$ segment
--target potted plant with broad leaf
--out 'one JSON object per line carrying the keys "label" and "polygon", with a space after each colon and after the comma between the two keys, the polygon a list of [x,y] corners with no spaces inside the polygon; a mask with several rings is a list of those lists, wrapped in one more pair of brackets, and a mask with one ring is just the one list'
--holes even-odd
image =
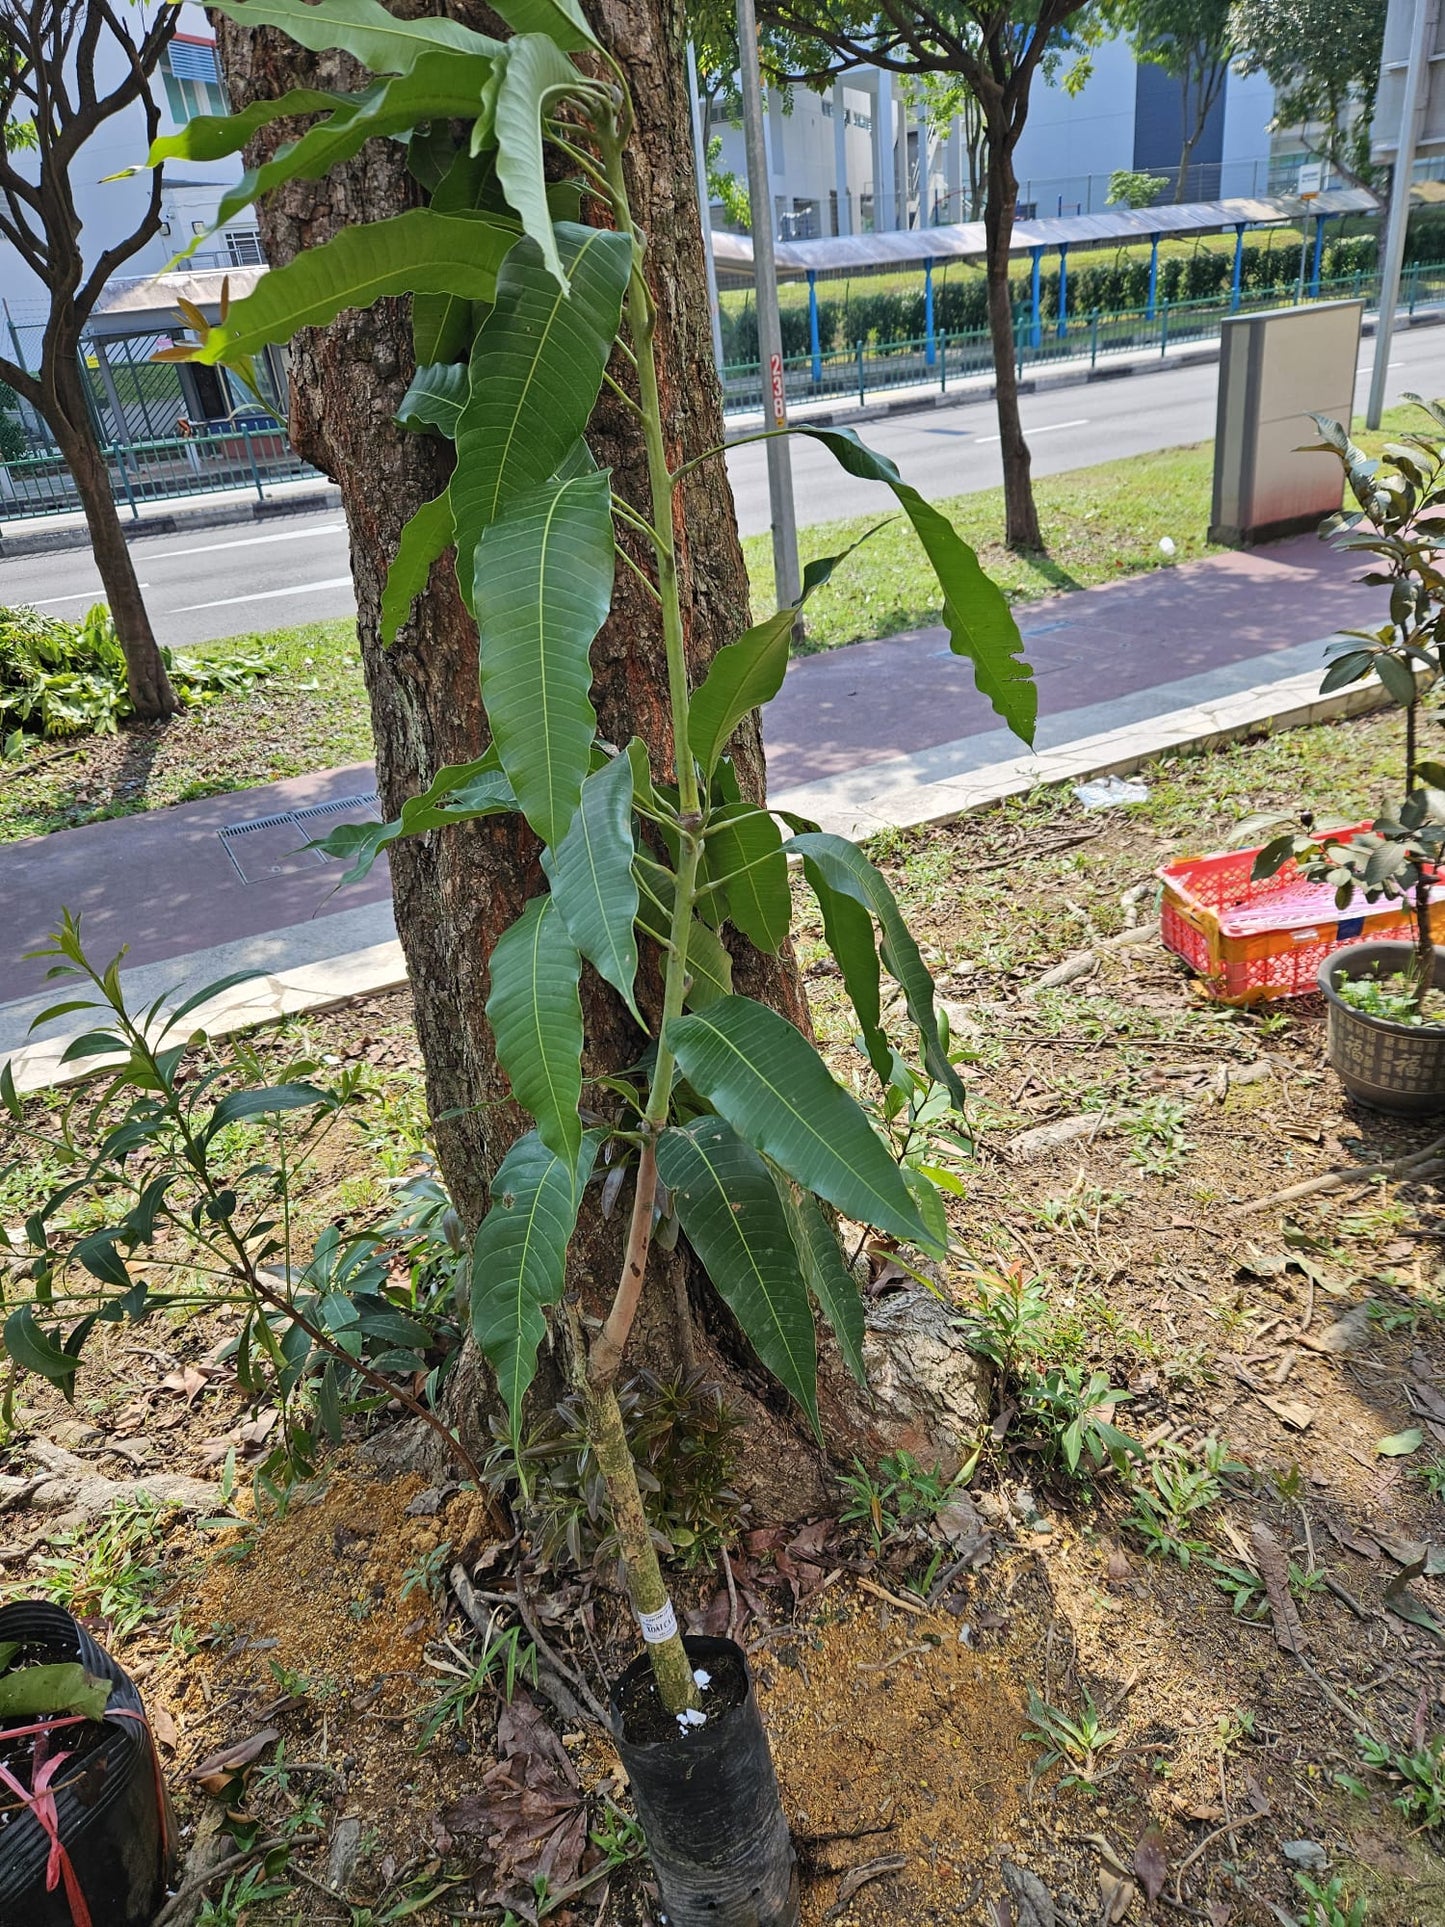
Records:
{"label": "potted plant with broad leaf", "polygon": [[[514,1098],[536,1121],[502,1159],[474,1242],[470,1313],[475,1339],[493,1366],[514,1439],[549,1322],[560,1340],[607,1493],[644,1652],[614,1687],[614,1725],[670,1921],[773,1927],[797,1917],[796,1870],[745,1657],[732,1642],[683,1638],[647,1525],[616,1391],[656,1238],[684,1236],[762,1363],[818,1426],[815,1303],[861,1378],[863,1307],[831,1223],[832,1211],[938,1256],[941,1201],[926,1211],[864,1112],[800,1031],[775,1011],[733,990],[724,924],[768,952],[787,942],[792,910],[788,857],[799,857],[852,1000],[869,1060],[886,1087],[894,1056],[881,1022],[881,969],[897,979],[929,1074],[963,1105],[926,966],[883,877],[850,841],[743,799],[727,750],[735,729],[781,687],[797,610],[789,606],[723,648],[690,687],[674,528],[684,474],[724,448],[677,461],[666,445],[645,239],[633,222],[622,160],[634,118],[625,75],[572,0],[501,0],[505,43],[443,18],[394,18],[374,0],[221,0],[244,25],[280,27],[309,49],[344,49],[376,76],[365,94],[288,96],[224,121],[198,119],[156,147],[153,159],[235,153],[267,116],[313,115],[315,125],[232,191],[226,214],[283,180],[318,178],[376,134],[402,139],[429,205],[346,230],[274,271],[226,313],[181,353],[249,379],[257,351],[385,295],[412,294],[417,367],[399,419],[455,443],[451,482],[407,523],[382,599],[382,634],[392,640],[437,560],[454,549],[458,586],[478,625],[481,693],[492,741],[471,764],[444,768],[394,823],[347,828],[328,841],[360,874],[392,839],[512,811],[537,835],[544,885],[491,952],[488,1015]],[[1031,741],[1036,694],[1006,600],[950,524],[849,431],[801,426],[852,475],[890,487],[938,576],[951,641],[1004,721]],[[646,580],[665,638],[671,757],[598,739],[588,652],[609,612],[617,557]],[[589,1322],[567,1256],[584,1191],[604,1159],[632,1170],[632,1202],[617,1290],[606,1316]],[[640,1031],[636,1070],[584,1095],[584,1024],[577,986],[584,958],[624,1002]],[[590,453],[585,431],[604,381],[626,400],[647,452],[649,513],[619,501]],[[660,960],[661,1004],[641,996],[640,955]],[[826,582],[837,556],[806,570],[803,600]]]}
{"label": "potted plant with broad leaf", "polygon": [[1329,417],[1313,416],[1324,439],[1313,447],[1339,457],[1355,507],[1328,517],[1320,531],[1340,548],[1379,559],[1360,580],[1389,590],[1389,621],[1376,631],[1345,631],[1333,645],[1323,693],[1375,676],[1404,714],[1404,799],[1398,809],[1348,833],[1289,829],[1269,842],[1254,859],[1254,877],[1269,877],[1291,859],[1304,877],[1333,886],[1341,911],[1356,900],[1397,902],[1410,912],[1414,931],[1408,940],[1369,939],[1333,950],[1320,967],[1319,982],[1328,1006],[1327,1054],[1353,1095],[1376,1108],[1408,1115],[1445,1109],[1445,959],[1435,948],[1430,914],[1445,830],[1445,766],[1418,757],[1419,708],[1445,666],[1445,579],[1436,557],[1445,538],[1445,406],[1410,395],[1428,417],[1432,431],[1410,434],[1371,458]]}

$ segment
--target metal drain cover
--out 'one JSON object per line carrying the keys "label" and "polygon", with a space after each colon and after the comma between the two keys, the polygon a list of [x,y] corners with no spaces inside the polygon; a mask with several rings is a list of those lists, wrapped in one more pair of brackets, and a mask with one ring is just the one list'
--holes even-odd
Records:
{"label": "metal drain cover", "polygon": [[243,885],[304,873],[331,861],[319,851],[305,847],[309,840],[324,835],[339,822],[380,821],[377,799],[376,793],[341,799],[224,827],[218,833],[223,848]]}

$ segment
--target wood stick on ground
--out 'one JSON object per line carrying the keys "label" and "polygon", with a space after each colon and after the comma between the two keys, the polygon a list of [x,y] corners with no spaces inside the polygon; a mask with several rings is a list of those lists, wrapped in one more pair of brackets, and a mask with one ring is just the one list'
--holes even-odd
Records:
{"label": "wood stick on ground", "polygon": [[1387,1180],[1423,1176],[1445,1154],[1445,1137],[1440,1137],[1416,1152],[1388,1163],[1365,1166],[1340,1167],[1264,1197],[1231,1207],[1223,1215],[1234,1220],[1327,1191],[1347,1187],[1364,1187],[1383,1177]]}
{"label": "wood stick on ground", "polygon": [[1255,1812],[1226,1823],[1209,1834],[1181,1861],[1175,1872],[1174,1893],[1176,1903],[1183,1906],[1182,1883],[1184,1874],[1214,1842],[1226,1835],[1232,1836],[1266,1817],[1262,1812]]}
{"label": "wood stick on ground", "polygon": [[914,1615],[925,1616],[928,1608],[920,1602],[910,1601],[886,1589],[865,1577],[859,1577],[856,1582],[860,1589],[897,1608]]}

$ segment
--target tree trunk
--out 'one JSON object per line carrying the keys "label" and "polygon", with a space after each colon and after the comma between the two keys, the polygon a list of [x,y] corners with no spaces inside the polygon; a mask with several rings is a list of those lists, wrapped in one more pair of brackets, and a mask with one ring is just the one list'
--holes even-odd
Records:
{"label": "tree trunk", "polygon": [[987,297],[1004,483],[1006,545],[1013,550],[1043,550],[1043,542],[1031,482],[1031,457],[1020,419],[1015,338],[1010,281],[1010,244],[1017,202],[1017,182],[1012,165],[1012,146],[1007,132],[994,126],[987,146],[987,197],[985,207]]}
{"label": "tree trunk", "polygon": [[[404,520],[445,483],[452,453],[444,443],[399,430],[393,416],[414,368],[407,301],[389,300],[298,336],[290,349],[291,441],[339,485],[347,518],[383,811],[391,818],[443,765],[477,757],[488,741],[477,676],[477,636],[445,557],[391,650],[378,641],[379,598]],[[536,841],[520,817],[499,817],[392,845],[391,871],[398,929],[407,961],[442,1174],[469,1231],[485,1212],[491,1175],[524,1124],[506,1089],[484,1013],[494,943],[543,885]],[[648,242],[648,276],[658,304],[661,391],[670,462],[691,458],[722,441],[721,397],[712,361],[703,253],[694,180],[681,8],[671,0],[593,0],[589,16],[628,74],[638,117],[626,164],[634,218]],[[823,1492],[819,1457],[804,1440],[781,1392],[752,1367],[739,1368],[744,1349],[716,1295],[693,1290],[686,1259],[657,1250],[628,1360],[666,1373],[693,1356],[688,1303],[707,1309],[696,1356],[746,1414],[759,1449],[749,1452],[753,1496],[778,1517],[816,1505]],[[694,675],[749,623],[747,583],[725,469],[720,459],[694,471],[680,504],[677,535],[689,658]],[[663,650],[657,608],[628,570],[619,568],[611,617],[593,647],[593,697],[602,737],[619,745],[639,734],[664,770],[673,757]],[[295,183],[262,202],[258,216],[269,261],[279,265],[350,223],[390,215],[417,198],[399,143],[377,140],[320,184]],[[236,109],[294,87],[356,87],[362,77],[342,55],[309,55],[278,34],[217,19],[223,70]],[[646,513],[649,495],[641,436],[627,410],[604,391],[588,439],[619,493]],[[590,1193],[574,1246],[574,1282],[590,1312],[610,1298],[620,1268],[626,1201],[604,1223]],[[641,1040],[619,999],[587,969],[582,985],[590,1076],[635,1063]],[[736,986],[807,1027],[806,1002],[791,951],[771,959],[732,939]],[[761,735],[750,726],[734,748],[744,793],[763,794]],[[470,1353],[457,1374],[459,1423],[484,1395],[484,1374]],[[656,958],[645,960],[638,998],[651,1018],[661,1004]],[[296,131],[277,122],[246,153],[251,166]],[[461,0],[448,14],[490,32],[499,27],[481,8]]]}
{"label": "tree trunk", "polygon": [[179,705],[153,632],[113,495],[106,459],[96,439],[85,398],[77,355],[63,347],[55,358],[52,377],[58,408],[50,423],[77,490],[86,519],[92,551],[125,660],[129,697],[137,717],[145,719],[165,718],[177,712]]}

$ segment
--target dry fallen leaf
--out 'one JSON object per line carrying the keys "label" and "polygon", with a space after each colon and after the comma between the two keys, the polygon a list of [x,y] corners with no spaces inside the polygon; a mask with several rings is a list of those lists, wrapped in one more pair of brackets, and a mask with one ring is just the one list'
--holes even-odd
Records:
{"label": "dry fallen leaf", "polygon": [[266,1727],[244,1739],[219,1750],[200,1763],[185,1777],[201,1786],[206,1793],[217,1794],[223,1793],[237,1774],[257,1759],[267,1746],[281,1737],[278,1728]]}
{"label": "dry fallen leaf", "polygon": [[1113,1874],[1110,1870],[1101,1868],[1098,1874],[1101,1905],[1101,1927],[1113,1927],[1124,1919],[1136,1896],[1136,1890],[1132,1882]]}
{"label": "dry fallen leaf", "polygon": [[1303,1431],[1311,1424],[1316,1409],[1298,1400],[1292,1400],[1260,1394],[1260,1402],[1292,1430]]}
{"label": "dry fallen leaf", "polygon": [[1157,1899],[1167,1878],[1169,1863],[1163,1833],[1159,1826],[1151,1823],[1140,1838],[1133,1859],[1133,1869],[1141,1881],[1147,1901],[1151,1906]]}
{"label": "dry fallen leaf", "polygon": [[1255,1521],[1250,1530],[1251,1545],[1265,1586],[1277,1643],[1282,1649],[1300,1656],[1309,1650],[1307,1639],[1290,1591],[1288,1558],[1275,1537],[1263,1523]]}

